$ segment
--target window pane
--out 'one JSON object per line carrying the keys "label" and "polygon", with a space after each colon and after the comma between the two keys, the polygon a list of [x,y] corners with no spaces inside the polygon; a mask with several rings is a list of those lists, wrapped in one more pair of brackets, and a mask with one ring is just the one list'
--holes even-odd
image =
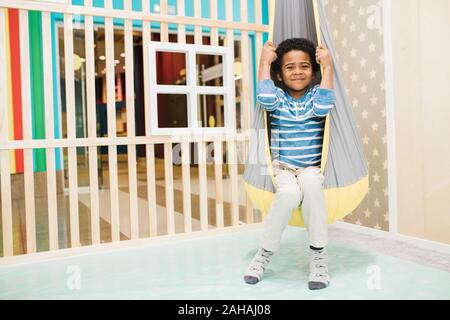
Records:
{"label": "window pane", "polygon": [[157,80],[157,84],[166,85],[186,85],[186,57],[184,53],[174,52],[168,52],[156,51],[156,62]]}
{"label": "window pane", "polygon": [[197,85],[206,86],[223,86],[223,74],[222,55],[213,55],[197,54],[196,57],[197,82]]}
{"label": "window pane", "polygon": [[198,119],[199,127],[225,127],[224,118],[224,99],[223,95],[198,95]]}
{"label": "window pane", "polygon": [[158,104],[158,128],[188,128],[187,105],[187,96],[184,94],[157,94]]}

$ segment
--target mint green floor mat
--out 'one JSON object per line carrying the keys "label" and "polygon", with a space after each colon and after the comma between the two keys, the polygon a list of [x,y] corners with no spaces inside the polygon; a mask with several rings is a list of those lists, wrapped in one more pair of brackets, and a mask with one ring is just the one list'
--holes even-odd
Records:
{"label": "mint green floor mat", "polygon": [[328,266],[331,277],[330,287],[319,291],[310,291],[307,286],[308,270],[307,235],[304,229],[288,227],[284,235],[281,249],[273,257],[262,282],[256,285],[248,285],[243,282],[243,273],[256,251],[262,232],[258,230],[240,232],[162,245],[119,250],[98,254],[91,254],[21,265],[0,267],[0,299],[450,299],[450,273],[437,269],[336,242],[330,242],[328,249]]}

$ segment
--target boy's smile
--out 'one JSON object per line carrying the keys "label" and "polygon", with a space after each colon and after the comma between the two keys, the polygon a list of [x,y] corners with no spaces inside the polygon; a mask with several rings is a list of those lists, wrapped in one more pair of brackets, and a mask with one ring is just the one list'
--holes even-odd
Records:
{"label": "boy's smile", "polygon": [[309,55],[303,51],[297,50],[291,50],[283,56],[281,66],[281,74],[278,75],[279,80],[284,83],[290,96],[296,99],[301,98],[310,84],[313,79],[313,73],[312,66]]}

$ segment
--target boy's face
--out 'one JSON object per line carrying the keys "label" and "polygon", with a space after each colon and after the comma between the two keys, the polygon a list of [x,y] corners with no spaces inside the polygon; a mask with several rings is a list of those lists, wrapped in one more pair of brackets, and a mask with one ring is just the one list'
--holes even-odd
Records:
{"label": "boy's face", "polygon": [[278,79],[284,83],[289,90],[296,91],[304,91],[309,85],[314,78],[313,73],[312,65],[308,54],[302,51],[298,50],[291,50],[283,56],[281,64],[281,74],[278,74]]}

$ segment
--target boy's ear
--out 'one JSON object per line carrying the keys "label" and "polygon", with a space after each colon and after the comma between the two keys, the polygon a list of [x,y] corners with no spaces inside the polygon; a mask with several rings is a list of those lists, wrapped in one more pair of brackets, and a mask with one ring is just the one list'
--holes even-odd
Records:
{"label": "boy's ear", "polygon": [[282,82],[283,79],[282,78],[280,73],[277,73],[276,76],[278,80],[278,81]]}

